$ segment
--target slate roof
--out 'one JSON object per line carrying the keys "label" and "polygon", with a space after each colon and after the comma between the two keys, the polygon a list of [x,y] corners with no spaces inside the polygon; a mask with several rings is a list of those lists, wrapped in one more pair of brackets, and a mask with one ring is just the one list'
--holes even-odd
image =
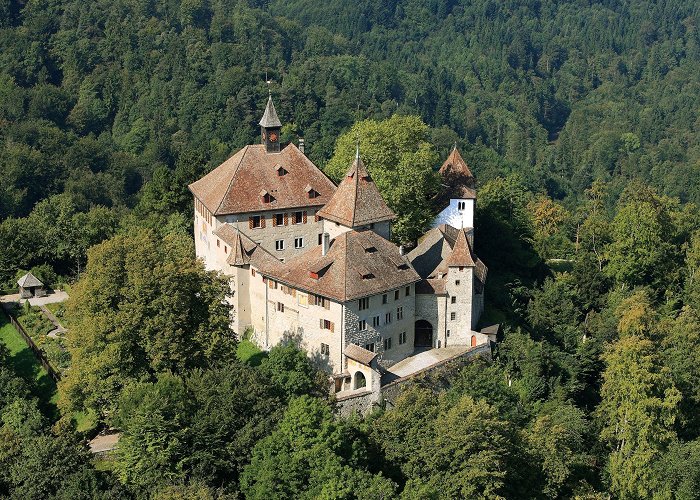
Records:
{"label": "slate roof", "polygon": [[44,284],[30,272],[21,277],[17,282],[18,286],[23,288],[36,287],[40,287]]}
{"label": "slate roof", "polygon": [[423,280],[416,286],[416,293],[427,294],[445,294],[447,275],[451,266],[474,267],[474,273],[481,282],[485,283],[488,270],[484,263],[474,254],[472,247],[472,228],[457,229],[447,224],[443,224],[430,230],[420,241],[417,247],[410,252],[407,256],[413,266]]}
{"label": "slate roof", "polygon": [[274,128],[281,127],[282,125],[275,108],[273,103],[272,96],[270,95],[262,118],[259,123],[259,125],[265,128]]}
{"label": "slate roof", "polygon": [[[420,278],[405,256],[401,256],[397,246],[372,231],[347,231],[331,241],[327,254],[323,256],[321,244],[286,262],[267,267],[259,267],[262,273],[291,286],[323,296],[339,302],[345,302],[381,293],[417,282]],[[312,273],[319,277],[313,277]]]}
{"label": "slate roof", "polygon": [[459,152],[455,146],[439,170],[439,173],[442,178],[442,183],[445,189],[443,196],[445,200],[452,199],[476,199],[476,194],[475,187],[476,181],[471,171]]}
{"label": "slate roof", "polygon": [[345,348],[344,352],[347,357],[352,359],[360,363],[365,365],[370,366],[377,354],[365,349],[362,347],[355,344],[348,344]]}
{"label": "slate roof", "polygon": [[392,210],[387,206],[358,153],[351,167],[333,195],[326,205],[317,214],[324,218],[352,228],[382,221],[392,220],[397,217]]}
{"label": "slate roof", "polygon": [[279,260],[247,236],[232,225],[227,223],[217,228],[213,233],[226,243],[231,249],[228,255],[227,263],[231,265],[238,266],[246,265],[251,263],[257,267],[281,265]]}
{"label": "slate roof", "polygon": [[[293,144],[288,144],[280,153],[267,153],[265,145],[252,145],[244,147],[215,169],[189,186],[190,192],[215,215],[223,215],[318,206],[325,205],[331,198],[336,189],[332,181],[319,169]],[[268,192],[274,199],[269,203],[264,203],[261,192]],[[318,193],[317,197],[309,198],[308,187]],[[288,173],[280,176],[278,171],[280,166]]]}

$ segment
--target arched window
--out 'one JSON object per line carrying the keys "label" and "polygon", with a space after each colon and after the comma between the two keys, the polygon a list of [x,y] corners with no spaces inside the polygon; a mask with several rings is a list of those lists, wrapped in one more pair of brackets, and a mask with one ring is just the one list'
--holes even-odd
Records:
{"label": "arched window", "polygon": [[354,389],[359,389],[365,387],[366,387],[366,379],[363,373],[359,371],[355,373],[354,382]]}
{"label": "arched window", "polygon": [[475,347],[477,345],[477,341],[476,336],[472,335],[471,338],[471,347]]}

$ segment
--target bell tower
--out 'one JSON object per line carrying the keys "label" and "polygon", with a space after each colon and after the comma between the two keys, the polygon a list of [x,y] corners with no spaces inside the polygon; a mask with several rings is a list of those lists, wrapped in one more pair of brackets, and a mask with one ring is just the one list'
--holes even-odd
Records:
{"label": "bell tower", "polygon": [[280,152],[280,134],[282,125],[276,112],[270,91],[264,114],[259,123],[261,130],[261,142],[266,148],[266,153],[276,153]]}

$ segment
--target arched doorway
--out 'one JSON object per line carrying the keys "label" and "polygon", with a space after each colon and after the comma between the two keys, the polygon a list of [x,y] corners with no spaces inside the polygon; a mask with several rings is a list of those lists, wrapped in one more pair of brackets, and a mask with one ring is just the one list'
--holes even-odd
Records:
{"label": "arched doorway", "polygon": [[354,380],[354,384],[353,388],[358,389],[366,387],[366,379],[363,373],[359,371],[355,374]]}
{"label": "arched doorway", "polygon": [[415,334],[414,347],[433,347],[433,327],[428,321],[424,320],[419,320],[415,322]]}
{"label": "arched doorway", "polygon": [[472,335],[471,338],[471,347],[475,347],[477,345],[477,341],[476,336]]}

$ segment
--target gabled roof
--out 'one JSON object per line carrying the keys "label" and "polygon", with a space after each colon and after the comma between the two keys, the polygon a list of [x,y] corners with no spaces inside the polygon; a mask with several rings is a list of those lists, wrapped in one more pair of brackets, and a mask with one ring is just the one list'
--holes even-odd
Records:
{"label": "gabled roof", "polygon": [[376,358],[377,354],[362,347],[351,343],[346,346],[344,352],[347,357],[367,366],[370,366],[373,360]]}
{"label": "gabled roof", "polygon": [[474,176],[455,145],[455,146],[439,170],[442,179],[442,183],[446,190],[445,196],[454,199],[472,199],[476,198],[475,184],[476,182]]}
{"label": "gabled roof", "polygon": [[465,229],[457,229],[447,224],[443,224],[432,229],[421,239],[417,247],[410,252],[407,256],[416,270],[423,280],[416,287],[417,293],[429,293],[444,294],[447,276],[450,267],[474,267],[475,276],[484,284],[488,270],[484,263],[474,254],[471,242],[471,228]]}
{"label": "gabled roof", "polygon": [[227,259],[227,263],[234,266],[243,266],[251,263],[257,267],[262,266],[272,266],[282,264],[279,260],[231,224],[226,223],[212,232],[232,248]]}
{"label": "gabled roof", "polygon": [[290,260],[273,266],[259,268],[262,273],[289,285],[341,302],[345,302],[399,288],[418,281],[420,277],[395,245],[372,231],[348,231],[331,240],[327,255],[322,255],[321,244]]}
{"label": "gabled roof", "polygon": [[268,99],[266,107],[263,116],[260,121],[259,125],[265,128],[276,128],[282,126],[281,122],[278,116],[273,103],[271,94]]}
{"label": "gabled roof", "polygon": [[322,209],[318,212],[319,216],[351,228],[355,228],[372,223],[394,219],[397,215],[387,206],[358,153],[351,167],[339,185],[335,193]]}
{"label": "gabled roof", "polygon": [[[322,206],[329,201],[336,189],[332,181],[319,169],[293,144],[288,144],[280,153],[268,154],[264,145],[252,145],[244,147],[222,164],[200,179],[189,185],[190,192],[214,215],[222,215],[285,209]],[[271,195],[272,201],[266,204],[260,194],[264,191]],[[319,195],[311,199],[307,190],[309,186]],[[278,170],[280,166],[287,172],[280,176]]]}
{"label": "gabled roof", "polygon": [[21,277],[17,282],[18,285],[23,288],[36,287],[40,287],[44,284],[30,272]]}

